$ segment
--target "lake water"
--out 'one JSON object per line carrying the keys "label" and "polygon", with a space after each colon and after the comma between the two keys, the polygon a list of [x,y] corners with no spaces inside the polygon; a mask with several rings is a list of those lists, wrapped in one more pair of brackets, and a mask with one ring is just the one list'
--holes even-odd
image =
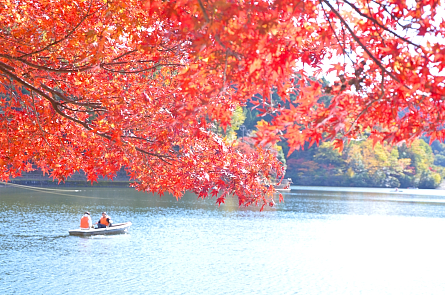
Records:
{"label": "lake water", "polygon": [[[238,208],[236,200],[232,199],[220,207],[215,205],[215,199],[199,200],[193,195],[186,195],[180,202],[170,196],[159,197],[137,192],[130,188],[66,188],[62,191],[53,190],[43,191],[0,186],[0,294],[184,294],[441,294],[445,293],[445,238],[445,198],[442,191],[413,190],[400,193],[377,189],[295,188],[289,193],[284,194],[285,202],[261,212],[258,207]],[[128,234],[108,236],[80,237],[68,235],[68,230],[77,228],[82,212],[89,210],[95,223],[103,210],[116,222],[132,221],[133,225]]]}

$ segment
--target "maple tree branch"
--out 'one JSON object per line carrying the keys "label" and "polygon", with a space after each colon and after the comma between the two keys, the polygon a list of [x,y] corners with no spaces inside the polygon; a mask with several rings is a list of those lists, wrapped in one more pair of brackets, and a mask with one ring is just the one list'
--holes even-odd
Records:
{"label": "maple tree branch", "polygon": [[[35,64],[23,59],[10,56],[11,55],[0,54],[0,56],[10,60],[15,60],[23,63],[33,68],[52,72],[65,73],[73,73],[82,72],[90,70],[94,68],[94,66],[85,66],[80,68],[66,69],[56,69],[48,67]],[[129,64],[133,62],[129,61],[122,61],[124,62],[104,63],[98,65],[102,68],[107,71],[124,74],[130,74],[139,73],[151,70],[160,66],[175,66],[182,67],[185,65],[176,63],[158,64],[152,67],[145,69],[132,71],[114,70],[104,67],[111,64],[111,66],[116,65]],[[12,70],[16,70],[14,68],[8,65],[4,64],[4,66]],[[135,61],[140,63],[153,62],[151,61],[146,61],[143,60],[139,61]]]}
{"label": "maple tree branch", "polygon": [[135,52],[137,52],[136,48],[135,50],[132,50],[122,54],[119,56],[113,59],[114,60],[112,61],[117,60],[127,55],[131,54]]}
{"label": "maple tree branch", "polygon": [[399,23],[400,18],[395,16],[387,9],[387,5],[383,5],[383,4],[377,1],[373,0],[370,1],[378,5],[383,8],[384,11],[389,14],[390,17],[397,22],[397,24],[401,26],[401,27],[405,27],[403,26]]}
{"label": "maple tree branch", "polygon": [[70,31],[65,36],[60,39],[49,44],[43,48],[39,50],[20,56],[20,58],[23,58],[32,55],[42,52],[55,45],[65,40],[76,31],[79,26],[86,20],[86,18],[94,14],[95,12],[93,14],[89,14],[90,10],[91,10],[92,2],[90,2],[90,5],[86,14],[74,28]]}
{"label": "maple tree branch", "polygon": [[227,60],[228,55],[228,51],[226,50],[225,64],[223,76],[223,85],[221,91],[221,92],[225,92],[226,86],[226,76],[227,72],[228,58]]}
{"label": "maple tree branch", "polygon": [[141,140],[151,143],[152,143],[156,142],[154,140],[150,140],[146,138],[135,136],[127,135],[123,135],[120,137],[125,138],[134,139]]}
{"label": "maple tree branch", "polygon": [[[383,37],[380,31],[379,32],[375,23],[373,23],[373,25],[376,31],[381,39],[382,43],[386,48],[387,46]],[[366,0],[366,4],[368,8],[369,14],[370,12],[371,17],[375,19],[376,18],[372,15],[372,11],[370,5],[369,0]]]}
{"label": "maple tree branch", "polygon": [[156,63],[156,61],[154,60],[138,60],[134,61],[135,60],[131,61],[120,61],[116,62],[102,63],[101,65],[113,66],[118,65],[124,65],[134,63]]}
{"label": "maple tree branch", "polygon": [[198,0],[199,5],[204,15],[205,20],[208,22],[210,22],[210,19],[201,0]]}
{"label": "maple tree branch", "polygon": [[[9,32],[6,32],[0,28],[0,33],[4,33],[0,35],[0,37],[6,41],[7,42],[14,44],[18,44],[29,47],[31,47],[34,45],[26,43],[19,40],[17,40],[14,36],[14,39],[10,38],[7,37],[10,36],[11,36]],[[19,50],[16,50],[19,52],[25,54],[25,53]]]}
{"label": "maple tree branch", "polygon": [[15,72],[15,68],[6,64],[2,62],[0,62],[0,65],[4,67],[5,68],[9,69],[11,71]]}
{"label": "maple tree branch", "polygon": [[32,106],[33,106],[37,121],[39,128],[42,133],[42,137],[52,152],[53,148],[49,143],[46,138],[45,133],[48,133],[44,131],[41,126],[40,121],[39,115],[36,109],[34,99],[34,93],[35,92],[31,91],[32,102]]}
{"label": "maple tree branch", "polygon": [[[152,153],[138,147],[134,146],[134,149],[146,155],[155,157],[166,163],[170,165],[172,165],[171,163],[164,159],[165,158],[167,158],[171,160],[175,160],[171,157],[166,155],[163,155]],[[115,142],[110,135],[105,134],[97,132],[94,133],[97,134],[97,135],[107,139],[113,142]],[[127,141],[123,141],[124,143],[129,144]]]}
{"label": "maple tree branch", "polygon": [[165,155],[155,154],[156,153],[151,153],[143,149],[136,147],[134,147],[136,150],[144,154],[155,157],[159,159],[165,163],[171,165],[173,164],[169,162],[165,159],[163,158],[166,158],[170,160],[174,160],[173,157]]}
{"label": "maple tree branch", "polygon": [[108,110],[104,109],[94,109],[88,110],[74,109],[69,107],[65,104],[61,103],[62,104],[59,104],[62,109],[63,107],[63,109],[78,113],[90,113],[95,112],[93,113],[101,112],[105,112]]}
{"label": "maple tree branch", "polygon": [[[341,28],[343,40],[343,45],[346,50],[346,34],[343,23],[341,23]],[[340,10],[340,5],[338,0],[336,0],[338,10]],[[354,65],[354,63],[350,57],[349,58],[349,54],[348,57],[351,61]],[[345,57],[344,59],[344,63],[346,63],[345,61]],[[344,72],[346,72],[345,70],[344,68]],[[346,66],[345,64],[344,67]]]}
{"label": "maple tree branch", "polygon": [[376,64],[378,66],[385,72],[394,80],[399,83],[400,83],[400,81],[393,73],[389,72],[377,58],[370,51],[363,43],[357,35],[353,31],[345,20],[335,8],[330,4],[328,0],[320,0],[327,4],[331,10],[339,19],[345,26],[347,30],[348,30],[352,37],[364,50],[368,55]]}
{"label": "maple tree branch", "polygon": [[334,35],[337,40],[338,45],[340,46],[345,56],[346,56],[350,59],[352,63],[354,63],[347,52],[346,51],[344,47],[344,44],[342,45],[336,32],[334,29],[330,19],[328,16],[326,11],[321,1],[322,0],[319,0],[319,2],[323,10],[325,17],[328,22],[331,29],[334,34]]}
{"label": "maple tree branch", "polygon": [[422,47],[420,45],[416,44],[405,38],[401,36],[395,32],[389,29],[376,20],[374,17],[369,16],[366,14],[360,11],[360,9],[352,3],[346,0],[342,0],[355,10],[358,14],[373,22],[373,23],[381,28],[386,31],[389,32],[398,38],[418,48],[422,49]]}
{"label": "maple tree branch", "polygon": [[188,41],[186,40],[180,42],[179,43],[168,48],[166,47],[165,47],[161,42],[160,47],[164,48],[164,50],[158,49],[156,49],[160,52],[172,52],[176,49],[179,53],[178,49],[179,50],[180,45],[182,45]]}
{"label": "maple tree branch", "polygon": [[48,95],[39,89],[28,83],[9,71],[1,65],[0,66],[0,71],[4,73],[12,79],[21,84],[30,90],[31,90],[40,95],[46,99],[50,102],[54,110],[60,115],[64,117],[85,127],[86,129],[91,130],[87,123],[83,122],[64,113],[59,109],[60,103],[53,99]]}
{"label": "maple tree branch", "polygon": [[[218,44],[225,49],[226,53],[228,51],[230,51],[231,54],[239,60],[240,60],[240,55],[236,52],[225,46],[222,42],[220,38],[219,34],[215,34],[214,37]],[[209,17],[201,0],[198,0],[199,4],[200,7],[204,15],[204,17],[207,23],[210,23],[211,21]]]}
{"label": "maple tree branch", "polygon": [[82,67],[84,68],[70,69],[55,69],[35,64],[28,61],[24,59],[4,54],[0,54],[0,58],[1,57],[8,59],[12,61],[13,60],[21,62],[33,68],[49,71],[53,72],[66,73],[81,72],[89,70],[93,68],[92,66]]}
{"label": "maple tree branch", "polygon": [[[64,102],[80,106],[96,108],[101,106],[102,104],[98,102],[96,103],[92,102],[90,103],[88,102],[84,103],[75,101],[68,98],[62,93],[51,88],[43,84],[41,84],[41,87],[51,93],[52,93],[54,97],[55,95],[61,98]],[[106,111],[106,109],[99,109],[102,111]]]}
{"label": "maple tree branch", "polygon": [[100,67],[105,70],[110,72],[124,74],[132,74],[144,72],[149,71],[155,69],[159,67],[166,66],[185,66],[181,64],[158,64],[153,66],[149,68],[138,70],[130,71],[118,70],[114,70],[104,67],[103,63],[102,65],[101,63]]}
{"label": "maple tree branch", "polygon": [[349,134],[356,123],[359,119],[369,108],[374,102],[379,101],[382,99],[385,93],[384,84],[384,79],[385,75],[383,74],[386,73],[382,71],[381,89],[381,93],[379,97],[378,98],[371,101],[359,114],[355,119],[348,131],[345,134],[345,136]]}

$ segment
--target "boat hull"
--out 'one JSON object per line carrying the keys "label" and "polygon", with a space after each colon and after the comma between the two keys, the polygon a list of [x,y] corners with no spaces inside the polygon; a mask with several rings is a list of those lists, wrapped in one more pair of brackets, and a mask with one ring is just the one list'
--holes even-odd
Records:
{"label": "boat hull", "polygon": [[69,230],[69,235],[82,236],[101,235],[120,234],[128,232],[129,227],[133,224],[130,222],[125,222],[127,223],[122,223],[114,224],[110,227],[104,228],[100,228],[94,229],[96,228],[86,229],[80,229]]}

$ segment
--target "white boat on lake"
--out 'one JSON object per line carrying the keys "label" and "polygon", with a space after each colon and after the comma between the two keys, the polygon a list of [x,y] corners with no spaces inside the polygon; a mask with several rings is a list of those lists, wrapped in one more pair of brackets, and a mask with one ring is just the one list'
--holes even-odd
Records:
{"label": "white boat on lake", "polygon": [[80,229],[82,228],[77,229],[69,230],[69,234],[71,235],[82,236],[99,235],[118,234],[126,233],[132,224],[131,222],[128,222],[124,223],[117,223],[105,228],[98,228]]}

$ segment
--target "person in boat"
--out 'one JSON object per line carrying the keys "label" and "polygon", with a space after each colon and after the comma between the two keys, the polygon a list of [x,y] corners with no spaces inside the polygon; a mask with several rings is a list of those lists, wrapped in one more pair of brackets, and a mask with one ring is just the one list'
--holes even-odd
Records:
{"label": "person in boat", "polygon": [[109,216],[108,216],[106,212],[102,212],[102,216],[98,222],[96,223],[99,229],[100,228],[105,228],[111,226],[112,226],[112,221]]}
{"label": "person in boat", "polygon": [[87,210],[81,218],[80,223],[80,228],[83,229],[87,229],[92,228],[92,220],[89,212]]}

